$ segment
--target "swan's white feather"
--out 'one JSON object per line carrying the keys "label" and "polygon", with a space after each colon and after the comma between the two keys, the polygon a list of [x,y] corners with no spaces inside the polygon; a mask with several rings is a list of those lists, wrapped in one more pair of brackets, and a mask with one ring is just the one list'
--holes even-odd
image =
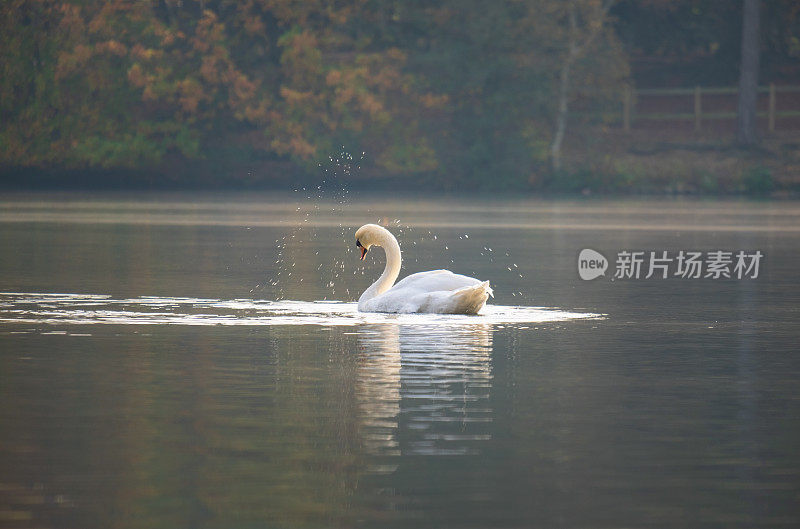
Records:
{"label": "swan's white feather", "polygon": [[447,270],[436,270],[413,274],[403,279],[387,291],[364,302],[359,310],[372,312],[414,313],[467,314],[476,314],[485,304],[489,296],[493,295],[488,281],[483,281],[470,277],[453,273]]}
{"label": "swan's white feather", "polygon": [[476,314],[482,309],[492,292],[488,281],[483,281],[470,277],[453,273],[447,270],[437,270],[413,274],[394,284],[399,274],[402,260],[400,247],[396,239],[386,228],[373,224],[366,224],[356,231],[356,243],[362,250],[362,259],[371,246],[383,247],[386,255],[386,266],[382,275],[359,297],[358,308],[364,312],[414,313]]}
{"label": "swan's white feather", "polygon": [[442,269],[416,273],[410,275],[397,282],[391,289],[403,288],[414,289],[425,291],[442,290],[455,290],[463,287],[474,286],[482,282],[480,280],[467,276],[454,273],[448,270]]}

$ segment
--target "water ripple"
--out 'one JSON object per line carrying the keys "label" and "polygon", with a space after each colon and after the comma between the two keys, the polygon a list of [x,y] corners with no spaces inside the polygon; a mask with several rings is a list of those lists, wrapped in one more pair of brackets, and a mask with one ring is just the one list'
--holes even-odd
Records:
{"label": "water ripple", "polygon": [[236,299],[229,300],[180,297],[163,297],[145,296],[123,299],[115,299],[108,295],[64,293],[7,293],[0,293],[0,323],[60,324],[171,325],[206,326],[212,325],[235,326],[305,325],[342,326],[387,323],[431,327],[424,339],[428,343],[445,327],[556,322],[569,320],[599,318],[603,315],[585,312],[577,312],[541,307],[487,305],[478,316],[425,314],[384,314],[359,312],[356,303],[349,302]]}

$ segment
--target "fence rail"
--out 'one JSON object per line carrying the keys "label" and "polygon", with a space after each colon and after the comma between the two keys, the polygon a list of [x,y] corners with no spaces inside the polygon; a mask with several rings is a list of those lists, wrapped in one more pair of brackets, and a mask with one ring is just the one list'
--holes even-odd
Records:
{"label": "fence rail", "polygon": [[[703,112],[703,96],[722,95],[738,95],[738,87],[706,87],[651,89],[637,89],[627,85],[623,90],[622,127],[628,133],[635,120],[694,121],[694,129],[700,132],[704,120],[736,119],[737,113],[732,111]],[[776,118],[787,118],[800,117],[800,110],[777,110],[778,94],[795,94],[800,93],[800,86],[778,86],[772,84],[758,88],[759,93],[768,95],[767,110],[757,112],[757,117],[766,117],[769,132],[775,132]],[[640,96],[650,97],[677,96],[691,96],[693,100],[693,112],[662,112],[636,113],[636,105]]]}

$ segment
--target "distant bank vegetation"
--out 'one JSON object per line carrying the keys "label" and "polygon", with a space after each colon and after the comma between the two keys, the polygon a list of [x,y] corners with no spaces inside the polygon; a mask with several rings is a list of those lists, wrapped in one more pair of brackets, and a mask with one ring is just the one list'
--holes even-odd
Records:
{"label": "distant bank vegetation", "polygon": [[[5,0],[0,7],[0,183],[57,185],[273,185],[289,179],[312,180],[320,175],[319,163],[346,150],[362,159],[357,177],[379,186],[381,181],[447,188],[537,188],[558,191],[663,190],[654,160],[628,156],[631,144],[614,132],[605,145],[606,131],[618,129],[627,87],[735,84],[742,11],[728,0],[497,0],[445,0],[438,2],[387,0],[257,0],[63,1]],[[762,5],[762,82],[800,82],[796,65],[800,56],[800,11],[794,1],[775,0]],[[785,184],[773,178],[775,170],[754,159],[741,166],[739,182],[731,186],[712,170],[687,167],[689,188],[705,192],[762,190]]]}

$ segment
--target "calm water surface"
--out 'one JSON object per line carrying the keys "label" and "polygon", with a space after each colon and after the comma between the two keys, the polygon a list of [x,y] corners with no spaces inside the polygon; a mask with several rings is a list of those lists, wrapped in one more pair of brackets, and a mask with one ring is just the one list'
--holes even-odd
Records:
{"label": "calm water surface", "polygon": [[[800,292],[800,204],[793,202],[655,200],[581,201],[350,198],[330,201],[298,194],[99,196],[0,194],[0,527],[269,527],[800,527]],[[382,251],[370,252],[364,264],[357,259],[352,233],[361,224],[378,221],[391,227],[401,241],[406,273],[443,267],[492,281],[496,296],[483,317],[362,315],[351,303],[383,270]],[[577,254],[590,247],[614,259],[618,250],[761,250],[765,256],[758,279],[579,279]]]}

